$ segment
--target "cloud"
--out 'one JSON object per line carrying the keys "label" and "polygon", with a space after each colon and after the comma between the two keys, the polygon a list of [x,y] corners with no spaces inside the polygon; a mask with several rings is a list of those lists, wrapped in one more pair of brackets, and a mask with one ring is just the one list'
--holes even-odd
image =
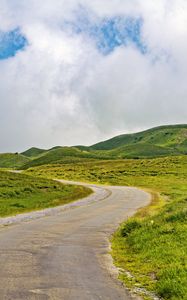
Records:
{"label": "cloud", "polygon": [[187,89],[185,80],[187,71],[187,59],[186,55],[187,47],[187,5],[185,0],[159,0],[155,3],[151,1],[130,0],[124,1],[119,0],[105,1],[72,0],[68,1],[63,0],[45,1],[45,6],[40,0],[17,1],[5,0],[0,2],[0,10],[4,12],[0,18],[0,30],[4,32],[14,32],[18,27],[21,36],[29,42],[23,51],[18,51],[14,57],[0,61],[1,72],[0,77],[0,152],[7,151],[21,151],[31,146],[50,147],[57,145],[90,144],[119,133],[130,132],[162,124],[177,123],[185,123],[187,115]]}

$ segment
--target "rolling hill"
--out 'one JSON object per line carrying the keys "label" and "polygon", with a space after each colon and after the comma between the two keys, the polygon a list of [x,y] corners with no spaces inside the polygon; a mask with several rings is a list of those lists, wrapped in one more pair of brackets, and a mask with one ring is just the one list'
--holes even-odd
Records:
{"label": "rolling hill", "polygon": [[87,151],[82,151],[75,147],[56,147],[47,151],[47,150],[41,154],[37,157],[35,157],[29,156],[32,158],[25,164],[23,164],[22,168],[25,169],[36,166],[53,163],[53,164],[58,163],[68,163],[79,162],[84,159],[91,159],[98,158],[96,157],[98,156],[91,152]]}
{"label": "rolling hill", "polygon": [[103,151],[107,152],[111,157],[126,158],[138,158],[155,157],[171,155],[176,155],[187,154],[187,125],[172,125],[168,126],[162,126],[150,129],[142,132],[131,134],[126,134],[114,137],[114,138],[96,144],[90,147],[90,149],[98,151]]}
{"label": "rolling hill", "polygon": [[117,136],[106,141],[101,142],[91,146],[90,148],[94,150],[110,150],[118,148],[125,146],[141,144],[155,145],[168,148],[169,147],[179,147],[180,149],[181,144],[185,143],[187,146],[187,124],[181,125],[183,124],[179,125],[175,125],[161,126],[150,129],[140,132],[132,134],[126,134]]}
{"label": "rolling hill", "polygon": [[31,160],[27,157],[21,154],[15,153],[3,153],[5,154],[0,154],[0,168],[19,168],[26,163],[30,161]]}
{"label": "rolling hill", "polygon": [[42,149],[34,147],[31,148],[21,153],[23,155],[30,158],[37,157],[42,154],[46,152],[47,150]]}
{"label": "rolling hill", "polygon": [[175,155],[187,155],[187,124],[182,125],[173,125],[156,127],[148,130],[132,134],[128,134],[120,135],[105,141],[96,144],[89,147],[85,146],[64,147],[58,146],[52,148],[48,150],[33,147],[19,154],[0,154],[0,167],[15,168],[20,168],[25,169],[36,166],[48,164],[55,164],[74,163],[81,162],[85,160],[111,159],[140,158],[150,158]]}

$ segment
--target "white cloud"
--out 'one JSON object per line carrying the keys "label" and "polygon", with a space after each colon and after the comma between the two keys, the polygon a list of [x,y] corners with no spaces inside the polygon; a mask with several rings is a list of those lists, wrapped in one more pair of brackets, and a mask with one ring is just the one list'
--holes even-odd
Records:
{"label": "white cloud", "polygon": [[[65,0],[45,1],[45,4],[39,0],[17,1],[5,0],[0,2],[0,11],[4,11],[4,16],[0,16],[0,29],[9,30],[19,26],[28,39],[29,45],[26,50],[18,53],[14,58],[0,61],[0,138],[0,151],[17,151],[31,146],[48,147],[61,144],[90,144],[118,133],[137,130],[167,123],[185,123],[187,115],[187,88],[185,80],[187,73],[187,4],[185,0],[131,1],[113,0],[109,1]],[[63,28],[64,20],[72,20],[80,4],[92,14],[92,18],[120,15],[140,16],[144,19],[143,32],[143,37],[150,50],[149,54],[143,55],[132,46],[116,48],[114,52],[107,56],[103,56],[96,48],[93,41],[82,35],[72,35]]]}

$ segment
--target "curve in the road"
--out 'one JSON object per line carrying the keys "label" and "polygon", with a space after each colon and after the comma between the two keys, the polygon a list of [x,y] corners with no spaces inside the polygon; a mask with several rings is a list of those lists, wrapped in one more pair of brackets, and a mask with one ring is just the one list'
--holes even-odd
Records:
{"label": "curve in the road", "polygon": [[109,271],[107,260],[108,248],[109,244],[108,239],[111,234],[119,225],[122,221],[136,212],[139,207],[146,206],[150,201],[150,195],[136,188],[120,187],[101,187],[90,185],[96,193],[85,200],[74,203],[74,209],[69,209],[73,206],[67,207],[64,211],[61,207],[56,211],[52,211],[43,217],[39,216],[31,220],[32,216],[36,213],[28,214],[30,218],[16,219],[14,226],[2,226],[0,229],[0,299],[29,300],[46,300],[50,299],[71,300],[94,300],[101,299],[106,300],[131,299],[131,297],[118,281],[114,279]]}

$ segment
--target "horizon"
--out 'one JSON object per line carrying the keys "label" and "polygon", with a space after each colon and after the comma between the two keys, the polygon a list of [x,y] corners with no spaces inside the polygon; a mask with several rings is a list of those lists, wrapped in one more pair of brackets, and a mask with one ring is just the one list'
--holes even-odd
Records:
{"label": "horizon", "polygon": [[180,127],[187,126],[187,122],[186,124],[177,123],[179,124],[167,124],[155,126],[153,127],[138,131],[126,133],[123,133],[107,138],[104,140],[97,141],[96,143],[89,145],[82,144],[62,145],[53,145],[46,148],[43,148],[39,146],[32,145],[32,146],[20,151],[4,152],[0,152],[0,154],[16,153],[21,154],[28,150],[32,149],[33,148],[44,150],[51,150],[56,147],[77,147],[81,146],[90,147],[95,145],[96,144],[101,143],[107,141],[116,137],[131,134],[129,135],[133,134],[142,133],[150,130],[162,128],[167,127],[175,127],[179,126]]}

